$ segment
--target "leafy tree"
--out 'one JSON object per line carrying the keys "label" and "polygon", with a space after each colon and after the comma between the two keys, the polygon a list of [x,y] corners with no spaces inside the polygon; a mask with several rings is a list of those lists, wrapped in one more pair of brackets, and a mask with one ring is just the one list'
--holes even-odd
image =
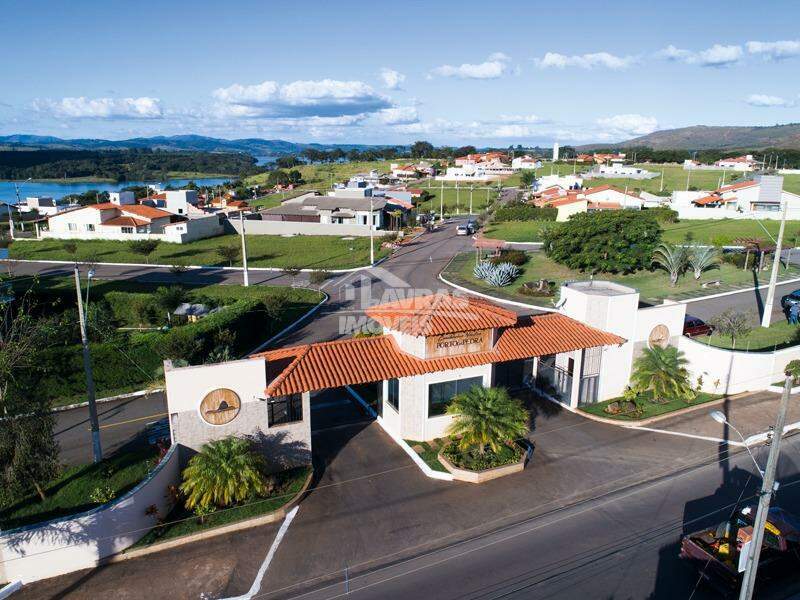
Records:
{"label": "leafy tree", "polygon": [[689,374],[686,368],[687,360],[679,350],[673,346],[665,347],[655,346],[651,348],[645,348],[642,353],[635,361],[631,381],[635,389],[652,392],[653,402],[660,403],[675,399],[690,401],[694,398],[694,391],[689,380]]}
{"label": "leafy tree", "polygon": [[264,464],[263,457],[254,451],[251,442],[245,438],[227,437],[204,445],[199,453],[191,458],[187,467],[183,472],[183,480],[179,490],[186,495],[185,506],[191,510],[199,508],[201,510],[213,507],[225,507],[265,492],[268,488],[263,472]]}
{"label": "leafy tree", "polygon": [[128,242],[129,249],[135,254],[145,257],[147,263],[149,264],[149,256],[156,250],[160,243],[159,240],[141,239],[143,240],[132,240]]}
{"label": "leafy tree", "polygon": [[417,158],[423,158],[430,157],[434,156],[434,148],[432,144],[426,141],[416,141],[411,147],[410,151],[412,157]]}
{"label": "leafy tree", "polygon": [[216,252],[220,258],[228,261],[229,266],[233,267],[233,262],[237,260],[241,254],[241,247],[237,244],[233,244],[231,245],[225,245],[217,247]]}
{"label": "leafy tree", "polygon": [[728,309],[712,318],[709,322],[717,333],[730,338],[732,347],[735,348],[737,338],[747,335],[752,329],[750,322],[750,316],[746,313],[732,309]]}
{"label": "leafy tree", "polygon": [[669,273],[671,286],[676,286],[679,276],[686,270],[687,258],[686,249],[682,246],[666,243],[662,243],[655,249],[653,257],[653,263],[662,268]]}
{"label": "leafy tree", "polygon": [[295,156],[281,156],[276,159],[275,163],[278,168],[283,169],[289,169],[298,166],[304,163]]}
{"label": "leafy tree", "polygon": [[573,269],[584,271],[603,272],[631,272],[650,266],[654,250],[660,242],[661,230],[655,218],[644,211],[619,210],[577,214],[566,222],[557,224],[543,231],[544,249],[550,258]]}
{"label": "leafy tree", "polygon": [[800,378],[800,360],[795,359],[791,361],[786,365],[785,369],[785,373],[791,376],[794,384],[796,384]]}
{"label": "leafy tree", "polygon": [[62,248],[74,259],[75,259],[78,248],[76,242],[72,241],[67,241],[62,244]]}
{"label": "leafy tree", "polygon": [[448,435],[461,436],[458,444],[460,449],[465,450],[476,448],[480,454],[484,453],[487,447],[496,454],[502,445],[524,437],[528,432],[528,413],[520,401],[510,397],[505,388],[485,388],[481,386],[475,386],[466,392],[455,396],[448,406],[447,413],[455,416],[448,429]]}
{"label": "leafy tree", "polygon": [[38,380],[44,376],[48,367],[43,355],[58,326],[54,320],[35,316],[26,296],[1,308],[0,319],[0,418],[0,481],[4,490],[13,497],[19,497],[35,490],[41,499],[45,499],[45,485],[59,473],[58,459],[59,449],[53,435],[54,423],[50,400],[38,390]]}
{"label": "leafy tree", "polygon": [[694,245],[688,252],[688,262],[693,271],[695,280],[699,280],[703,272],[709,270],[719,267],[719,253],[718,249],[712,246],[705,246],[703,247]]}

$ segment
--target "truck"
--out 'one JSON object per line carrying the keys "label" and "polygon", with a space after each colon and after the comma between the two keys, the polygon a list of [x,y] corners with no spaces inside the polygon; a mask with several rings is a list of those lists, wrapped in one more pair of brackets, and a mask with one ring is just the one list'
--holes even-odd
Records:
{"label": "truck", "polygon": [[[746,553],[753,535],[753,528],[757,507],[749,505],[735,511],[730,519],[715,526],[685,535],[681,541],[680,557],[688,561],[705,581],[724,595],[731,595],[739,590],[743,577]],[[758,567],[757,580],[759,584],[800,573],[800,519],[778,507],[772,507],[769,511],[764,533],[764,539]]]}

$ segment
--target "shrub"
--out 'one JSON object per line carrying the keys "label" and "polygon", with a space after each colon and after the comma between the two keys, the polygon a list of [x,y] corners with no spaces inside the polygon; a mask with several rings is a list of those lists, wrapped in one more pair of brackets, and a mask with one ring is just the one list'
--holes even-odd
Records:
{"label": "shrub", "polygon": [[542,208],[521,202],[519,203],[513,202],[499,208],[494,213],[494,217],[496,221],[527,221],[531,220],[546,221],[555,221],[557,216],[557,208]]}
{"label": "shrub", "polygon": [[528,257],[527,253],[521,250],[506,249],[500,251],[499,255],[491,258],[488,260],[493,264],[499,264],[505,262],[518,266],[522,266],[528,261]]}
{"label": "shrub", "polygon": [[800,379],[800,360],[795,359],[791,361],[787,364],[785,369],[785,373],[792,376],[792,380],[795,385]]}
{"label": "shrub", "polygon": [[540,280],[535,282],[526,282],[520,287],[519,292],[524,295],[534,297],[547,297],[554,296],[556,292],[556,284],[552,281]]}
{"label": "shrub", "polygon": [[656,207],[652,208],[646,209],[647,213],[655,217],[659,223],[676,223],[679,221],[678,212],[667,207]]}
{"label": "shrub", "polygon": [[310,283],[315,285],[319,285],[323,283],[327,280],[330,275],[327,271],[316,270],[311,272],[309,276]]}
{"label": "shrub", "polygon": [[478,279],[486,279],[491,273],[494,269],[494,265],[490,262],[486,261],[478,264],[474,267],[473,272],[474,277]]}
{"label": "shrub", "polygon": [[501,263],[496,265],[495,265],[485,280],[490,285],[496,287],[504,287],[509,285],[519,276],[520,272],[519,268],[509,263]]}
{"label": "shrub", "polygon": [[744,268],[746,257],[745,253],[737,252],[724,252],[722,255],[722,262],[736,266],[738,268]]}

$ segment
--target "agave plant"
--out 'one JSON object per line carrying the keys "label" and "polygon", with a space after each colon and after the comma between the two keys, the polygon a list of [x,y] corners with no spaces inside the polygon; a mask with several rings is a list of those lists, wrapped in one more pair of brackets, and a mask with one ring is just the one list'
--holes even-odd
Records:
{"label": "agave plant", "polygon": [[495,266],[486,279],[486,282],[495,287],[504,287],[510,285],[520,274],[520,269],[516,266],[510,263],[501,263]]}
{"label": "agave plant", "polygon": [[473,274],[477,279],[485,279],[492,273],[494,269],[494,265],[487,261],[479,263],[474,267]]}

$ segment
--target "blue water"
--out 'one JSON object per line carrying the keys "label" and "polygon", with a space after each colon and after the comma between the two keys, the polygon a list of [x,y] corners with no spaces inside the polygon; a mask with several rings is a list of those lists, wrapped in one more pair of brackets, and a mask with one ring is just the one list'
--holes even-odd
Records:
{"label": "blue water", "polygon": [[[105,191],[118,191],[125,187],[145,185],[145,182],[101,183],[102,182],[88,183],[49,183],[31,181],[26,183],[17,183],[20,187],[19,192],[21,200],[31,196],[48,196],[58,199],[71,194],[83,193],[90,190]],[[194,181],[197,185],[212,186],[222,184],[230,180],[222,178],[207,178],[203,179],[173,179],[160,182],[152,181],[147,183],[164,187],[168,185],[177,188],[185,186],[190,181]],[[17,202],[14,182],[0,181],[0,201],[7,202],[13,204]]]}

